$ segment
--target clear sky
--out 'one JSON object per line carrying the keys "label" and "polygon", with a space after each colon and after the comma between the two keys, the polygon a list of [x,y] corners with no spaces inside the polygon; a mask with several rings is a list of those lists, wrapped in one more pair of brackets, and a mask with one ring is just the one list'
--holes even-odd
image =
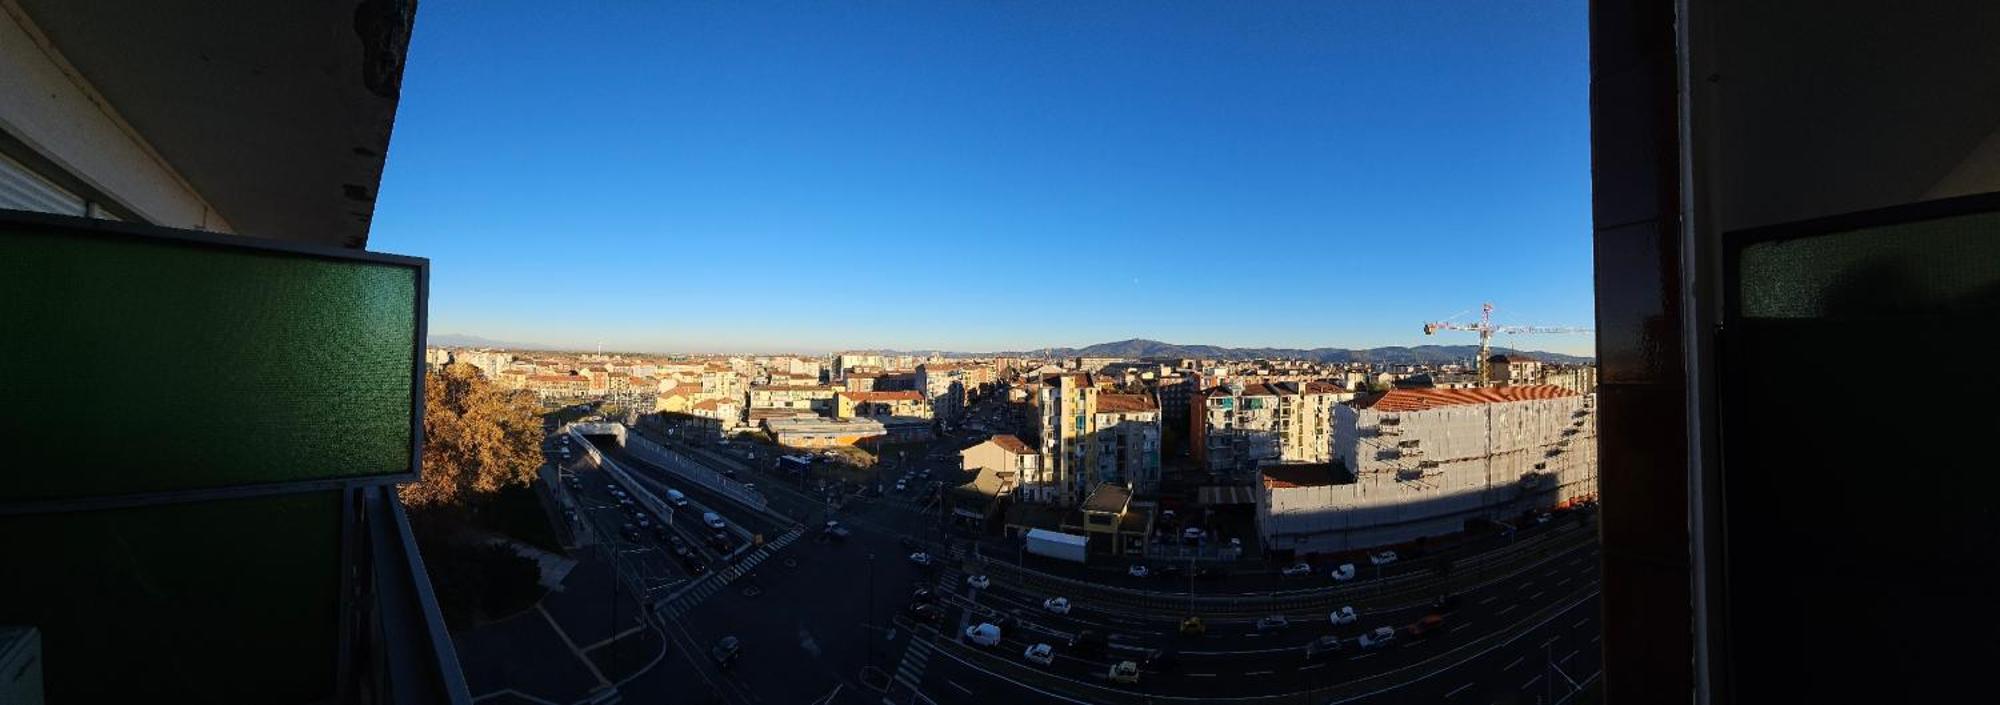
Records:
{"label": "clear sky", "polygon": [[[1190,344],[1303,347],[1473,343],[1470,333],[1423,337],[1419,324],[1494,304],[1501,323],[1591,326],[1586,2],[960,2],[425,2],[417,20],[369,248],[432,259],[431,330],[512,341],[655,351],[821,351],[859,347],[977,351],[1082,345],[1138,337]],[[1592,355],[1587,334],[1502,339],[1517,347]]]}

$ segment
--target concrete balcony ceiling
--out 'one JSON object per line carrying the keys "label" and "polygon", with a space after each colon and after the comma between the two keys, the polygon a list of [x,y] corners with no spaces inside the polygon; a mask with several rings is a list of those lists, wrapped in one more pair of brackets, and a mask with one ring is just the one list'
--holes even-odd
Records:
{"label": "concrete balcony ceiling", "polygon": [[351,0],[309,3],[232,0],[122,3],[117,12],[106,12],[98,4],[65,0],[15,0],[54,47],[114,110],[240,234],[355,248],[365,247],[394,118],[415,3],[392,0]]}

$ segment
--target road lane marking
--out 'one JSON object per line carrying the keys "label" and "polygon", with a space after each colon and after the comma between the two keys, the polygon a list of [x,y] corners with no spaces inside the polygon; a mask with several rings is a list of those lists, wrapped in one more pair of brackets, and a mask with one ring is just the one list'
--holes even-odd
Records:
{"label": "road lane marking", "polygon": [[1575,657],[1579,652],[1574,650],[1573,651],[1564,656],[1563,658],[1558,660],[1557,663],[1565,663],[1571,658]]}
{"label": "road lane marking", "polygon": [[1498,596],[1488,596],[1477,603],[1483,605],[1488,604],[1496,600]]}
{"label": "road lane marking", "polygon": [[969,696],[972,695],[972,691],[959,684],[947,679],[946,683],[961,692]]}
{"label": "road lane marking", "polygon": [[1565,578],[1556,584],[1559,587],[1566,585],[1573,580],[1570,578]]}
{"label": "road lane marking", "polygon": [[1378,654],[1375,652],[1370,652],[1370,653],[1354,656],[1349,658],[1348,660],[1353,661],[1360,660],[1365,658],[1369,658]]}
{"label": "road lane marking", "polygon": [[1295,670],[1309,670],[1321,668],[1326,664],[1323,663],[1318,663],[1299,667]]}
{"label": "road lane marking", "polygon": [[1473,683],[1468,682],[1449,692],[1444,697],[1448,699],[1465,690],[1472,687]]}
{"label": "road lane marking", "polygon": [[1537,600],[1547,593],[1545,591],[1538,591],[1533,595],[1528,598],[1531,601]]}
{"label": "road lane marking", "polygon": [[1589,642],[1594,644],[1600,642],[1601,635],[1593,635]]}
{"label": "road lane marking", "polygon": [[1585,617],[1580,619],[1572,625],[1572,629],[1580,628],[1589,621],[1589,617]]}
{"label": "road lane marking", "polygon": [[1459,624],[1448,629],[1448,633],[1457,631],[1466,627],[1471,626],[1469,622]]}
{"label": "road lane marking", "polygon": [[1510,604],[1510,605],[1500,610],[1497,614],[1500,615],[1504,615],[1518,607],[1518,605]]}
{"label": "road lane marking", "polygon": [[1274,672],[1270,670],[1263,670],[1259,671],[1244,672],[1244,676],[1270,675]]}
{"label": "road lane marking", "polygon": [[1510,670],[1514,667],[1517,666],[1523,662],[1525,657],[1518,657],[1502,669],[1503,671]]}
{"label": "road lane marking", "polygon": [[1522,685],[1520,689],[1524,690],[1534,685],[1541,680],[1543,676],[1538,674]]}
{"label": "road lane marking", "polygon": [[1212,673],[1191,673],[1187,675],[1190,677],[1215,677],[1216,674]]}
{"label": "road lane marking", "polygon": [[1533,586],[1535,581],[1530,580],[1522,583],[1519,589],[1525,590]]}
{"label": "road lane marking", "polygon": [[1544,649],[1556,641],[1558,641],[1560,637],[1552,637],[1541,644],[1541,648],[1545,648]]}

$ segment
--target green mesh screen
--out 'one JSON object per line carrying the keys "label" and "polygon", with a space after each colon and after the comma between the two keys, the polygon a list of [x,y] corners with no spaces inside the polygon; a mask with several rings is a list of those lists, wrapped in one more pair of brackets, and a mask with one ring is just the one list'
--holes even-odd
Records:
{"label": "green mesh screen", "polygon": [[148,238],[70,232],[42,226],[0,222],[0,437],[6,462],[0,462],[0,500],[46,499],[404,473],[411,468],[412,379],[419,272],[414,266],[339,260]]}

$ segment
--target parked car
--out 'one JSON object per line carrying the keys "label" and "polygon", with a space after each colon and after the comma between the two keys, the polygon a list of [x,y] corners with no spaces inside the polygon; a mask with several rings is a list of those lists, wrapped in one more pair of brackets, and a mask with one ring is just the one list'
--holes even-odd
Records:
{"label": "parked car", "polygon": [[1336,567],[1331,573],[1332,579],[1338,582],[1346,582],[1354,579],[1356,574],[1355,566],[1350,563],[1345,563]]}
{"label": "parked car", "polygon": [[1385,647],[1394,641],[1396,636],[1396,630],[1390,627],[1380,627],[1370,632],[1364,634],[1356,641],[1362,649],[1373,649]]}
{"label": "parked car", "polygon": [[1357,616],[1354,610],[1351,606],[1344,606],[1331,612],[1329,618],[1332,625],[1341,625],[1352,624],[1357,620]]}
{"label": "parked car", "polygon": [[990,587],[990,579],[984,575],[971,575],[966,578],[967,585],[973,588],[980,589],[986,589]]}
{"label": "parked car", "polygon": [[1127,660],[1113,665],[1109,668],[1108,676],[1111,681],[1118,683],[1133,684],[1139,680],[1139,671],[1138,666],[1135,662]]}
{"label": "parked car", "polygon": [[1043,607],[1049,612],[1060,615],[1065,615],[1069,613],[1071,609],[1071,605],[1070,601],[1063,597],[1055,597],[1044,600]]}
{"label": "parked car", "polygon": [[929,566],[932,562],[932,558],[927,552],[917,552],[909,555],[909,560],[919,566]]}
{"label": "parked car", "polygon": [[1378,566],[1386,565],[1397,561],[1399,557],[1395,551],[1391,550],[1384,550],[1370,555],[1370,560],[1371,564]]}
{"label": "parked car", "polygon": [[1296,577],[1309,575],[1313,568],[1307,562],[1297,562],[1281,570],[1281,574],[1286,577]]}
{"label": "parked car", "polygon": [[1256,623],[1256,629],[1260,632],[1276,631],[1284,629],[1288,626],[1288,620],[1282,615],[1271,615],[1259,619]]}
{"label": "parked car", "polygon": [[968,641],[979,646],[994,646],[1001,642],[1001,631],[999,627],[989,623],[980,623],[980,624],[968,627],[964,633]]}
{"label": "parked car", "polygon": [[1145,578],[1151,573],[1147,566],[1139,564],[1128,566],[1128,575],[1132,577],[1141,578]]}
{"label": "parked car", "polygon": [[1036,643],[1025,650],[1022,657],[1029,662],[1044,666],[1052,665],[1053,659],[1053,649],[1048,643]]}

